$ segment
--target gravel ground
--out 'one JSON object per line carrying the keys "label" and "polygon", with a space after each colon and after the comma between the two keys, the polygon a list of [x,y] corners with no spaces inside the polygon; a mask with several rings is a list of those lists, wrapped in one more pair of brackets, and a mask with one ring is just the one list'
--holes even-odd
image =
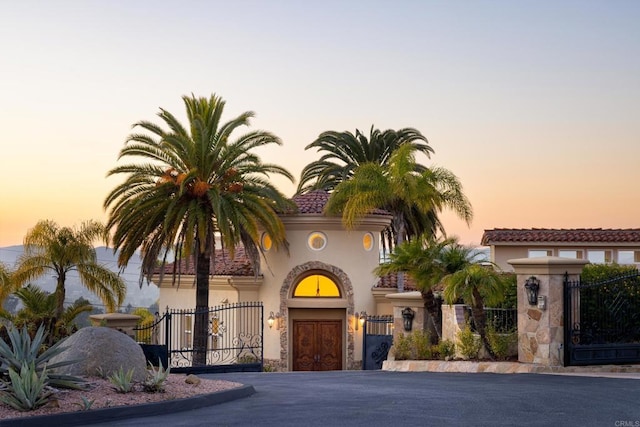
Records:
{"label": "gravel ground", "polygon": [[241,387],[243,384],[227,381],[202,379],[199,385],[187,384],[185,381],[186,375],[170,374],[165,383],[165,393],[149,393],[142,391],[141,385],[136,385],[135,391],[128,393],[117,393],[109,380],[98,378],[89,378],[90,390],[74,390],[60,389],[55,392],[55,399],[49,404],[34,411],[22,412],[16,410],[5,404],[0,403],[0,419],[4,419],[71,412],[84,410],[83,398],[92,403],[90,409],[133,405],[192,397],[196,395],[212,393],[218,391]]}

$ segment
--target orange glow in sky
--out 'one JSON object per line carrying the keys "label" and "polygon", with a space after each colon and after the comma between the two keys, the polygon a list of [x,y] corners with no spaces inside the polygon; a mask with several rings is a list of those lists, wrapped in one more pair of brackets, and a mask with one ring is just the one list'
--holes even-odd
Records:
{"label": "orange glow in sky", "polygon": [[[640,136],[640,2],[429,2],[359,2],[79,2],[4,2],[0,7],[0,111],[2,183],[0,187],[0,247],[21,244],[25,233],[41,219],[51,219],[62,225],[75,225],[86,219],[107,220],[102,205],[116,178],[106,178],[135,121],[155,119],[160,106],[184,119],[181,95],[217,93],[227,101],[226,120],[248,109],[257,112],[251,128],[271,131],[281,138],[284,145],[259,152],[264,161],[280,164],[298,177],[304,165],[318,158],[318,153],[303,149],[325,130],[359,130],[416,127],[428,138],[436,153],[423,163],[448,168],[459,177],[476,215],[470,227],[446,211],[442,217],[448,233],[469,244],[479,244],[484,228],[576,227],[639,228]],[[286,195],[292,196],[296,185],[283,180],[275,182]]]}

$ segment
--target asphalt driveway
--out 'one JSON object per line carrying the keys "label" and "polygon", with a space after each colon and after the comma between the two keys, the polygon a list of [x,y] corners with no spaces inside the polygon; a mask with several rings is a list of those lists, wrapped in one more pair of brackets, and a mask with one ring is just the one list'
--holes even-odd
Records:
{"label": "asphalt driveway", "polygon": [[530,374],[478,374],[366,371],[338,371],[311,373],[294,372],[284,373],[240,373],[203,375],[253,385],[256,391],[252,396],[206,408],[166,415],[98,424],[102,426],[380,426],[589,426],[640,427],[640,381],[629,379]]}

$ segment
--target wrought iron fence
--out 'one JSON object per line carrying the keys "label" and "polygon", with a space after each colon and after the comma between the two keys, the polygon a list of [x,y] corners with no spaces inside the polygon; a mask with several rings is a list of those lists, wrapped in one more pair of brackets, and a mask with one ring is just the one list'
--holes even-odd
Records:
{"label": "wrought iron fence", "polygon": [[[206,359],[206,366],[212,367],[216,366],[243,365],[259,366],[261,371],[263,362],[263,306],[261,302],[242,302],[208,308],[208,333]],[[142,346],[148,359],[152,362],[155,357],[169,365],[174,372],[193,371],[193,357],[194,353],[193,338],[196,309],[168,309],[162,317],[158,316],[152,324],[135,328],[136,339]],[[202,372],[207,370],[199,367]]]}
{"label": "wrought iron fence", "polygon": [[[484,307],[486,327],[494,329],[497,333],[510,333],[517,330],[517,309],[489,308]],[[465,318],[473,332],[477,332],[475,323],[471,311],[471,307],[467,306],[465,308]]]}

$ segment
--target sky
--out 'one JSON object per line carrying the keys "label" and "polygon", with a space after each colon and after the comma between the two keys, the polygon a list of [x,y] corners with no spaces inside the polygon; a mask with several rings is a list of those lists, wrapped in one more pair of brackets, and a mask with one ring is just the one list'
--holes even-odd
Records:
{"label": "sky", "polygon": [[[435,153],[422,164],[447,168],[458,176],[475,212],[470,226],[446,211],[441,216],[447,232],[469,245],[479,244],[485,228],[640,228],[640,2],[630,0],[574,1],[411,1],[162,1],[0,1],[0,165],[4,178],[0,187],[0,247],[21,244],[27,231],[44,218],[69,227],[90,219],[105,221],[104,199],[120,178],[105,176],[118,162],[118,155],[135,122],[146,120],[160,123],[156,115],[161,107],[184,119],[183,95],[209,96],[215,93],[226,100],[226,120],[248,110],[256,112],[250,128],[274,132],[284,144],[257,151],[263,160],[285,166],[297,179],[303,167],[320,155],[304,148],[324,131],[417,128],[427,137]],[[285,195],[292,196],[296,185],[279,178],[273,180]]]}

